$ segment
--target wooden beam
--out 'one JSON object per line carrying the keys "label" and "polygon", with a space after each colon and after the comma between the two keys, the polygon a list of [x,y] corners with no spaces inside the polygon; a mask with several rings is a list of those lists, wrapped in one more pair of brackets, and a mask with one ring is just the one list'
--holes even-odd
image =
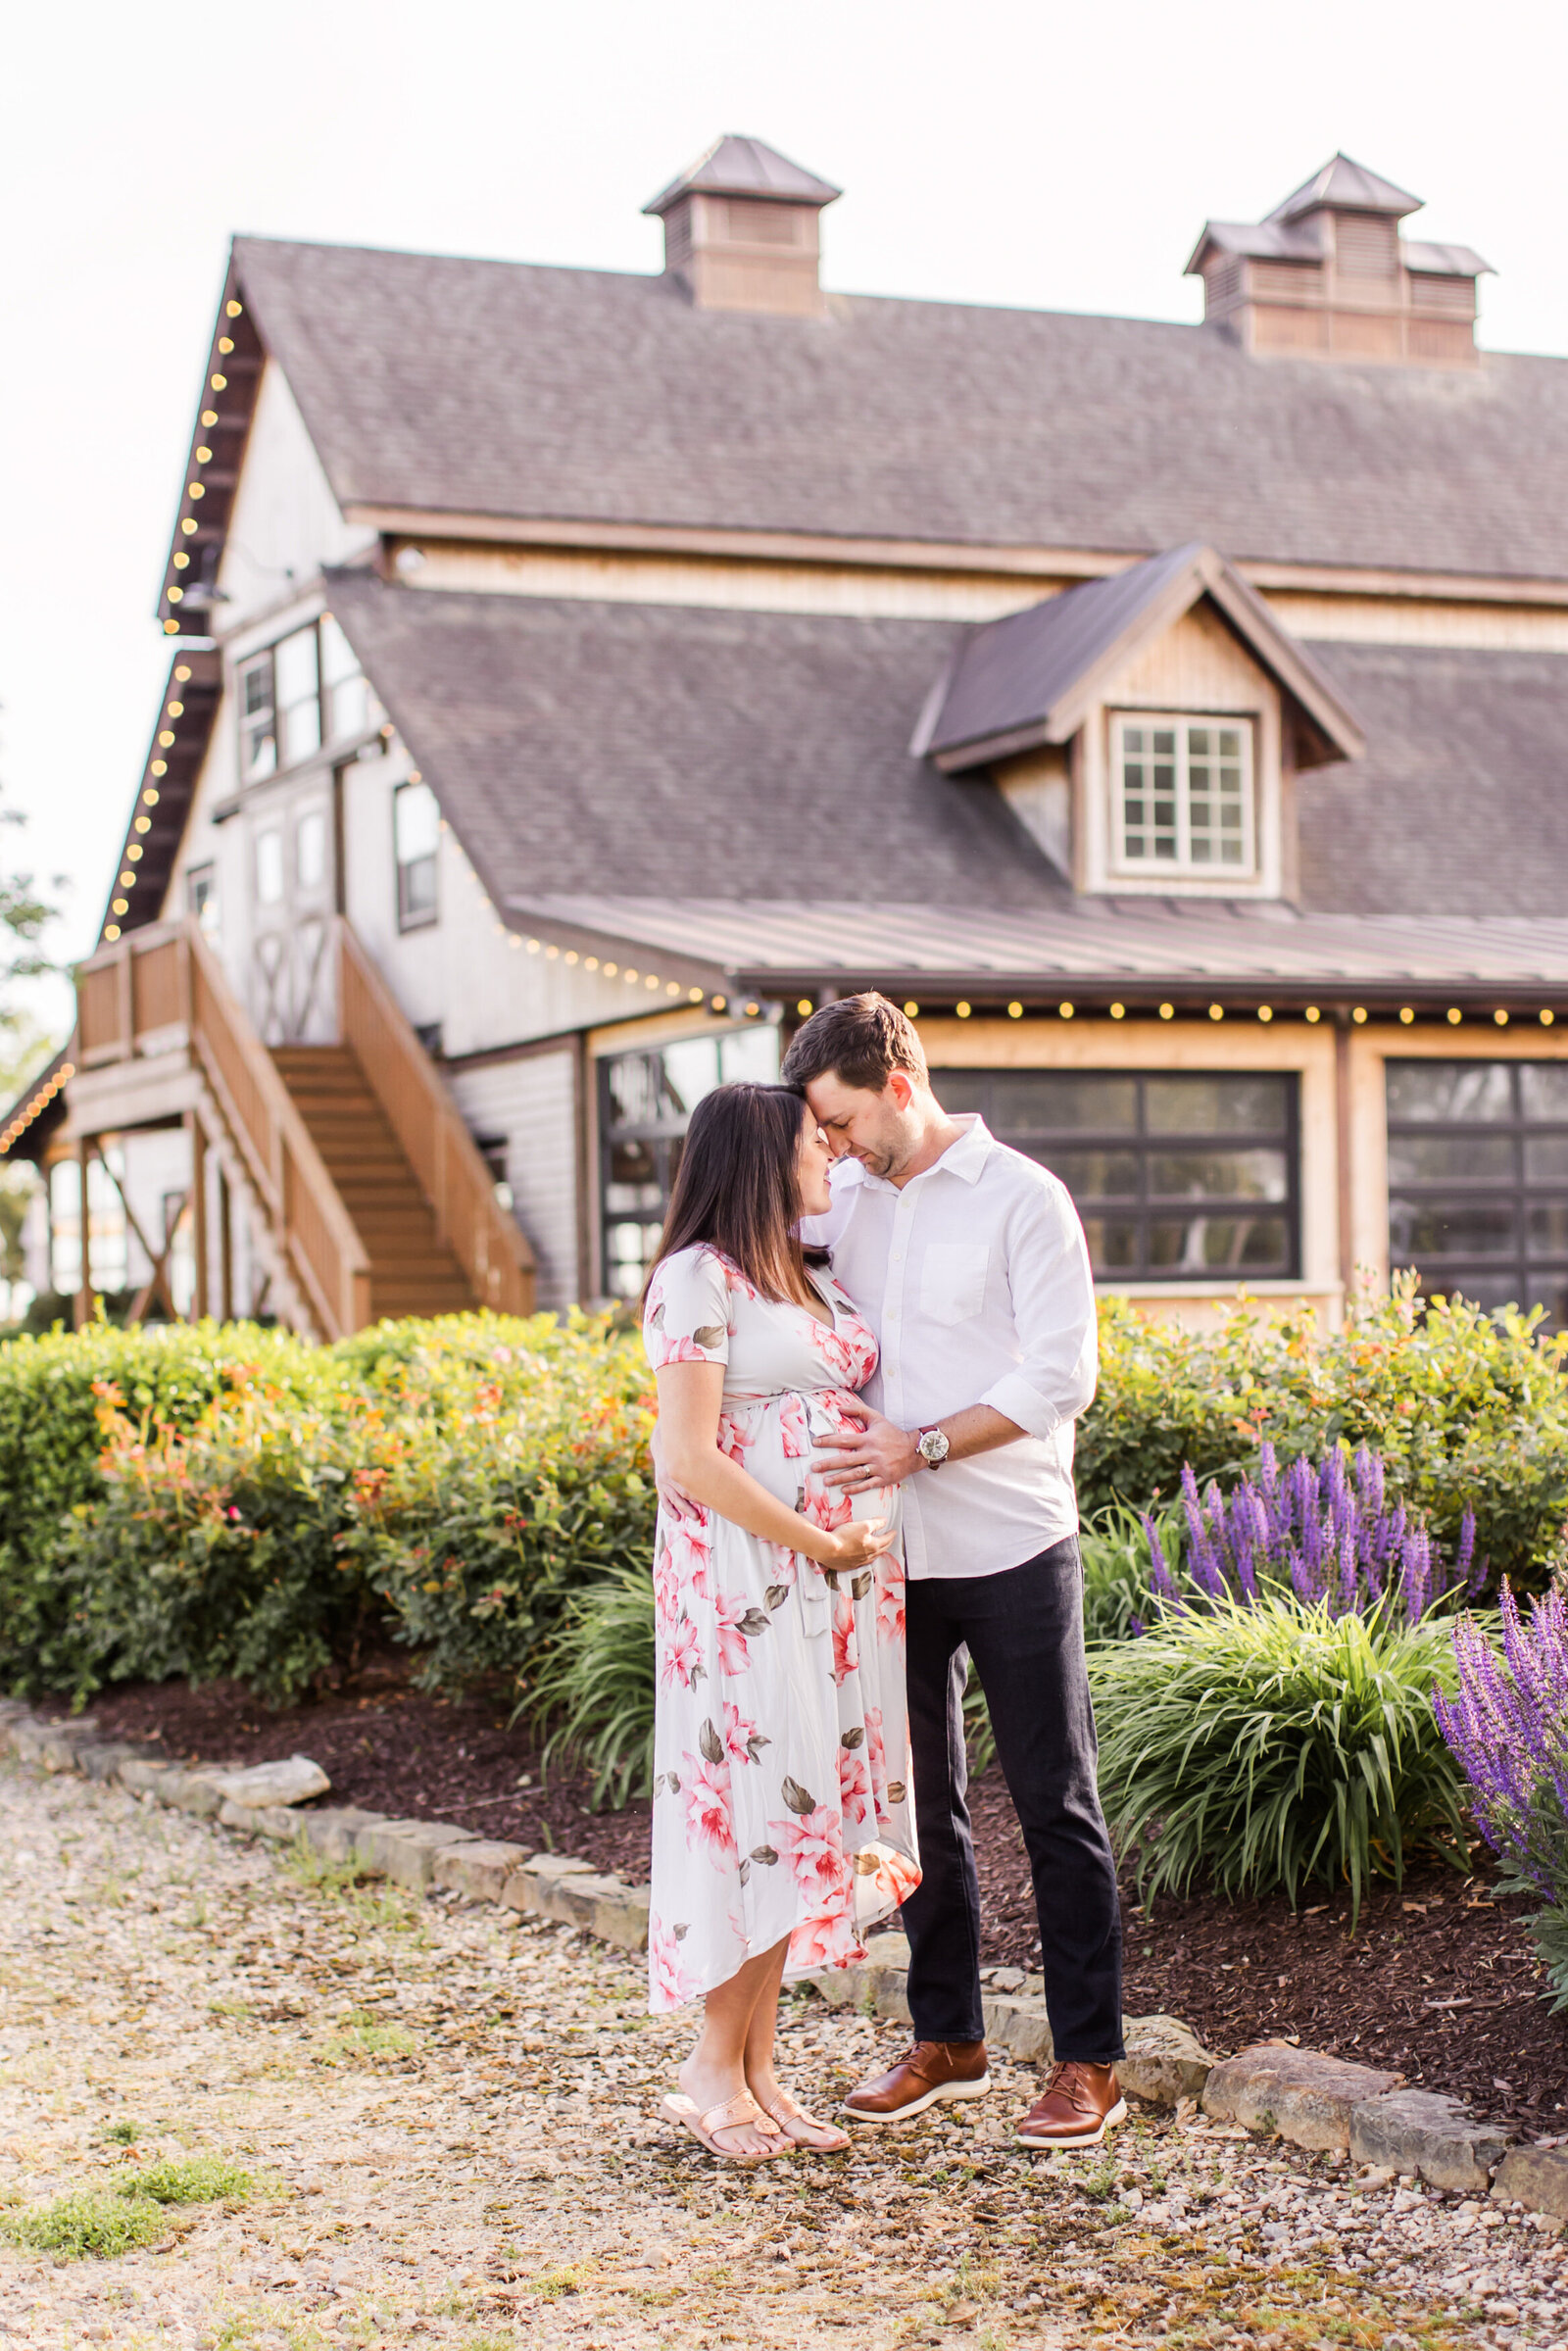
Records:
{"label": "wooden beam", "polygon": [[220,1315],[224,1323],[232,1322],[234,1314],[232,1205],[230,1188],[225,1170],[220,1161],[218,1181],[219,1195],[220,1261]]}

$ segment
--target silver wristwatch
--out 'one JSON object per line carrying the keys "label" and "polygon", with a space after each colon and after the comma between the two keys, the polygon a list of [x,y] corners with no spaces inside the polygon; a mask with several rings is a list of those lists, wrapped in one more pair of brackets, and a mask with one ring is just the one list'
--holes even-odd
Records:
{"label": "silver wristwatch", "polygon": [[918,1431],[917,1449],[927,1468],[935,1470],[947,1459],[950,1449],[950,1439],[938,1424]]}

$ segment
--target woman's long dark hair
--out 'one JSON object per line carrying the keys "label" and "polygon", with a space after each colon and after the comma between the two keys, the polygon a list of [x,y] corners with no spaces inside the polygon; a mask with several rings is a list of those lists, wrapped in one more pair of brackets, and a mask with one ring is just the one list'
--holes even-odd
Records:
{"label": "woman's long dark hair", "polygon": [[794,1228],[802,1212],[796,1168],[805,1109],[804,1095],[794,1088],[740,1081],[720,1086],[703,1098],[692,1114],[658,1253],[649,1270],[650,1280],[659,1263],[684,1249],[707,1243],[731,1260],[764,1298],[780,1302],[800,1294],[807,1260],[816,1261],[818,1251],[804,1252]]}

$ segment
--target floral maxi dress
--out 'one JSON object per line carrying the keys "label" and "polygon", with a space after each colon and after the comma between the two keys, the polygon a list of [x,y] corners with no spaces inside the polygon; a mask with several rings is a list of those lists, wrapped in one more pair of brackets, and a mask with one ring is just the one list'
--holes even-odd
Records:
{"label": "floral maxi dress", "polygon": [[[860,1957],[864,1928],[892,1911],[920,1881],[907,1771],[904,1571],[898,1546],[859,1571],[827,1570],[707,1510],[684,1522],[660,1511],[654,1564],[658,1680],[649,1945],[651,2009],[665,2011],[713,1988],[788,1935],[787,1972],[813,1972]],[[858,1428],[843,1403],[874,1371],[877,1344],[843,1290],[822,1274],[818,1282],[833,1327],[801,1305],[764,1299],[733,1263],[706,1246],[667,1258],[650,1285],[644,1336],[653,1367],[693,1359],[725,1365],[718,1445],[772,1494],[823,1528],[896,1514],[897,1489],[849,1499],[811,1471],[815,1440]]]}

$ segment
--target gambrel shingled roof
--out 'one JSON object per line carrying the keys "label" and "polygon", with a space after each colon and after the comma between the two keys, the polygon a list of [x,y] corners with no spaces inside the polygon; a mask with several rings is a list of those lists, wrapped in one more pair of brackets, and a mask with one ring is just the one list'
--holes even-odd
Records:
{"label": "gambrel shingled roof", "polygon": [[286,373],[339,502],[351,510],[410,513],[430,532],[449,514],[1148,554],[1198,538],[1234,560],[1554,578],[1568,570],[1568,361],[1490,355],[1465,371],[1251,359],[1219,329],[925,302],[830,295],[828,318],[812,320],[698,310],[665,278],[248,239],[235,245],[234,273],[266,346]]}

